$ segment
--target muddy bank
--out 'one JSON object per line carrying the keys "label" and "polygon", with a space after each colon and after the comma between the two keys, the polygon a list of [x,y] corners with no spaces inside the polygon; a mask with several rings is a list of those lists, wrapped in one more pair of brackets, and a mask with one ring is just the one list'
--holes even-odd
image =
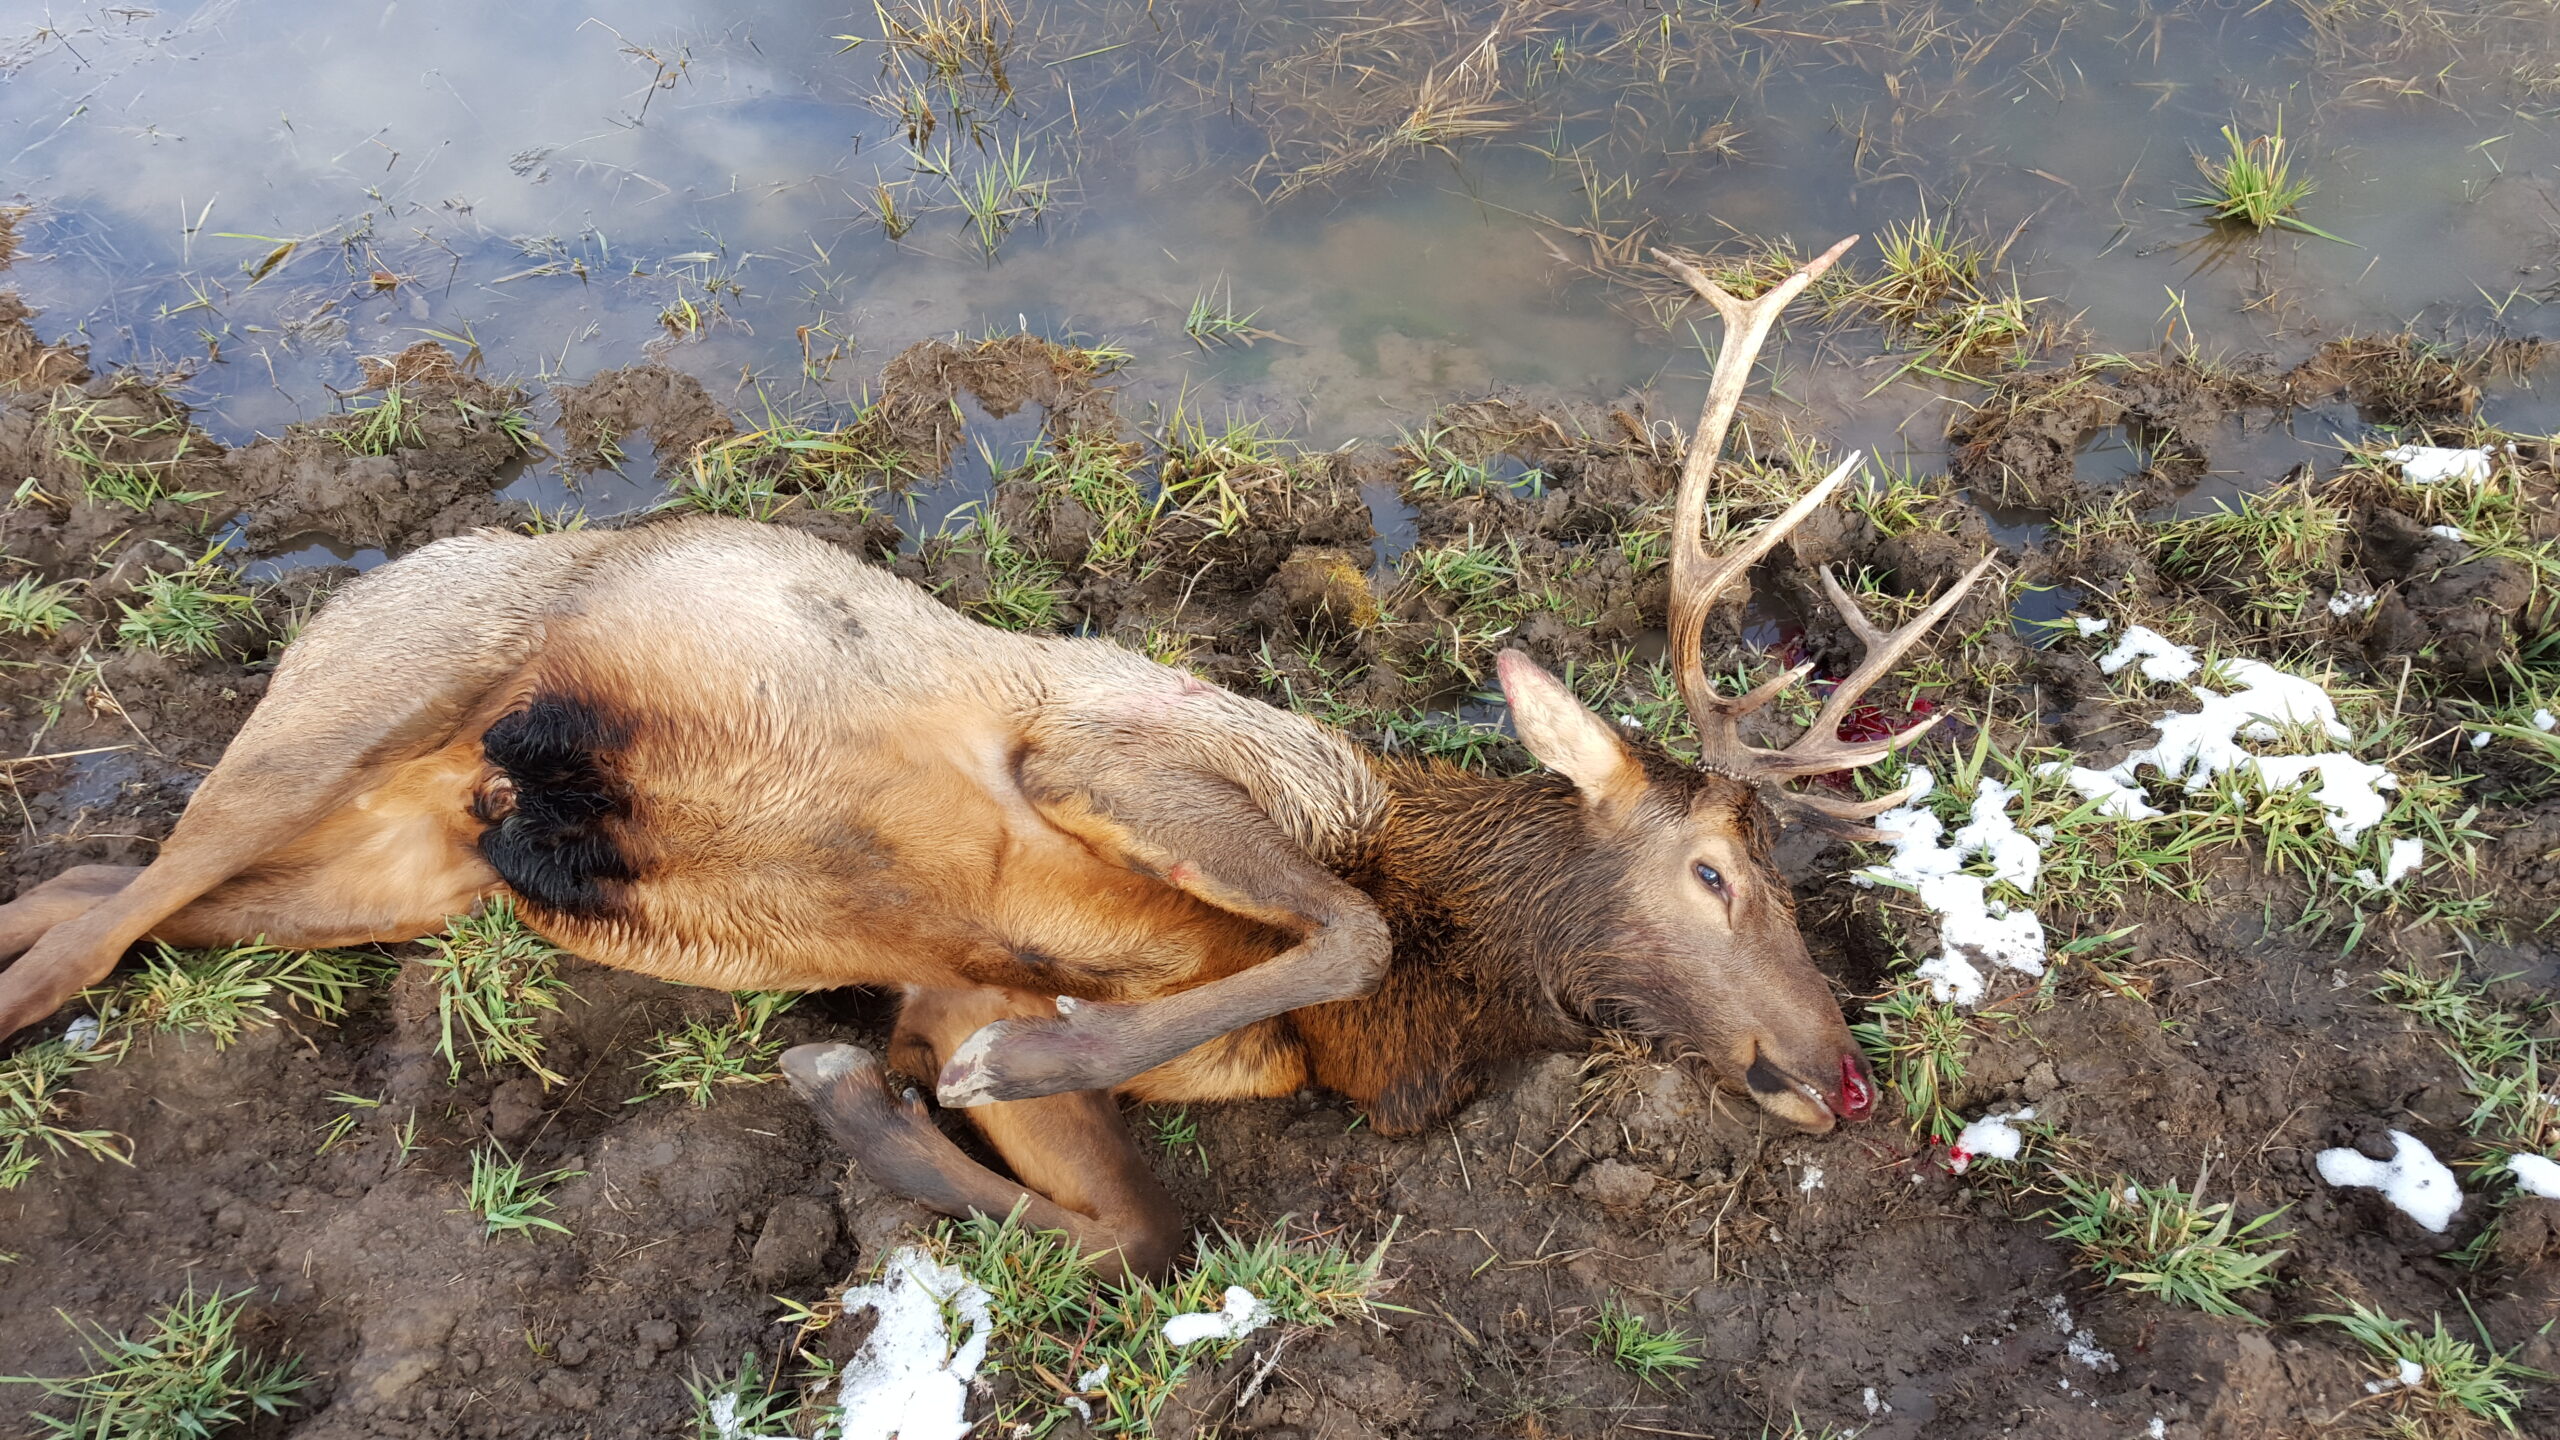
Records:
{"label": "muddy bank", "polygon": [[[2063,586],[2078,610],[2335,673],[2392,726],[2404,788],[2440,787],[2451,831],[2423,891],[2377,898],[2269,856],[2261,828],[2108,888],[2054,891],[2044,921],[2077,958],[1949,1020],[1954,1068],[1926,1095],[1894,1064],[1896,1115],[1815,1140],[1771,1131],[1667,1061],[1614,1042],[1513,1073],[1439,1135],[1388,1141],[1323,1095],[1201,1111],[1195,1139],[1133,1117],[1196,1223],[1396,1236],[1378,1321],[1293,1337],[1250,1403],[1233,1408],[1263,1349],[1192,1381],[1177,1413],[1252,1436],[1783,1434],[2245,1437],[2352,1433],[2416,1402],[2372,1390],[2373,1357],[2316,1316],[2356,1303],[2483,1328],[2524,1365],[2560,1370],[2560,1206],[2484,1187],[2443,1234],[2313,1174],[2312,1154],[2402,1128],[2467,1161],[2474,1096],[2437,1030],[2375,996],[2392,967],[2441,972],[2451,951],[2544,1036],[2531,996],[2554,972],[2532,934],[2560,903],[2560,789],[2530,749],[2468,740],[2528,692],[2516,669],[2551,632],[2540,556],[2560,486],[2548,446],[2522,440],[2498,462],[2499,505],[2465,511],[2362,457],[2268,493],[2283,533],[2101,522],[2113,497],[2036,489],[2054,528],[2004,543],[1965,498],[1969,473],[1884,487],[1798,531],[1708,633],[1716,666],[1807,660],[1836,675],[1858,652],[1814,576],[1835,565],[1879,615],[1915,604],[1996,544],[2007,568],[1875,702],[1877,725],[1952,713],[1919,758],[1952,775],[1976,746],[2113,764],[2181,694],[2103,674],[2096,644],[2012,612]],[[798,428],[727,414],[696,381],[653,367],[608,372],[561,393],[562,433],[527,428],[526,393],[431,345],[379,361],[339,414],[227,450],[161,391],[87,368],[20,315],[1,330],[0,462],[39,483],[0,523],[15,570],[57,590],[60,623],[0,640],[8,738],[16,762],[8,877],[19,888],[79,862],[141,863],[261,693],[275,650],[344,570],[316,566],[257,584],[234,568],[323,537],[398,554],[473,525],[560,525],[495,493],[527,464],[595,465],[640,434],[684,507],[802,526],[886,563],[991,624],[1101,634],[1373,739],[1509,769],[1526,763],[1473,699],[1505,644],[1565,669],[1595,702],[1677,736],[1648,654],[1665,605],[1661,508],[1679,453],[1657,416],[1492,396],[1418,418],[1407,445],[1308,455],[1251,426],[1144,429],[1115,405],[1108,357],[1034,337],[916,347],[892,361],[862,412]],[[0,1198],[0,1372],[66,1374],[81,1356],[54,1309],[120,1330],[195,1283],[250,1290],[242,1339],[306,1365],[299,1405],[243,1434],[512,1437],[687,1433],[689,1380],[755,1355],[796,1376],[779,1296],[810,1304],[879,1259],[917,1217],[848,1172],[778,1084],[726,1086],[703,1109],[645,1092],[633,1064],[655,1038],[730,1002],[569,961],[563,1008],[540,1025],[561,1084],[439,1059],[436,1000],[419,964],[388,968],[333,1026],[291,1015],[230,1045],[165,1035],[80,1075],[63,1123],[129,1136],[132,1165],[59,1155]],[[2062,1173],[2190,1185],[2289,1231],[2274,1280],[2215,1317],[2096,1279],[2042,1218]],[[1852,885],[1849,847],[1792,842],[1785,853],[1812,953],[1885,1046],[1937,923],[1904,895]],[[944,481],[976,411],[1038,420],[1038,445],[937,534],[911,533],[908,502]],[[463,1207],[473,1147],[491,1140],[558,1183],[551,1232],[489,1237]],[[2193,427],[2240,402],[2174,360],[2102,376],[2104,422]],[[1719,473],[1718,523],[1748,527],[1806,484],[1819,458],[1759,437]],[[1593,1351],[1590,1325],[1609,1303],[1688,1333],[1699,1366],[1647,1383]],[[2034,1164],[1951,1170],[1934,1117],[2035,1106]],[[776,1021],[773,1039],[884,1038],[878,996],[814,996]],[[192,646],[156,624],[170,577],[236,598]],[[2550,1390],[2531,1388],[2525,1431],[2560,1427]],[[987,1404],[1035,1383],[1001,1374]]]}

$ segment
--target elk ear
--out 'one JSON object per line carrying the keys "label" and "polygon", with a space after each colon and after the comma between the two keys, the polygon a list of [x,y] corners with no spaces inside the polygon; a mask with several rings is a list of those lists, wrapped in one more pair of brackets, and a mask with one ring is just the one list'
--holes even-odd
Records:
{"label": "elk ear", "polygon": [[1609,724],[1582,704],[1563,684],[1516,649],[1500,653],[1496,668],[1520,741],[1541,763],[1573,780],[1588,805],[1600,810],[1632,799],[1644,783],[1642,769]]}

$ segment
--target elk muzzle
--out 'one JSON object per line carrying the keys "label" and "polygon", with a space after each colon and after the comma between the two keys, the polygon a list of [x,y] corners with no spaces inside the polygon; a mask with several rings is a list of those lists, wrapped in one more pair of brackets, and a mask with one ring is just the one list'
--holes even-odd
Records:
{"label": "elk muzzle", "polygon": [[1868,1063],[1851,1042],[1847,1048],[1819,1055],[1801,1067],[1774,1062],[1769,1052],[1758,1047],[1742,1071],[1742,1089],[1769,1115],[1808,1133],[1826,1133],[1840,1121],[1860,1121],[1873,1114],[1878,1090]]}

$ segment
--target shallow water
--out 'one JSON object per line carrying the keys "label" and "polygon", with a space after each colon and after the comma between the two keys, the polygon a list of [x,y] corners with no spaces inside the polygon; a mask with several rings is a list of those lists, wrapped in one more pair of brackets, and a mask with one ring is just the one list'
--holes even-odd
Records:
{"label": "shallow water", "polygon": [[[1621,268],[1597,277],[1557,257],[1785,236],[1807,246],[1932,214],[2004,252],[2022,293],[2085,350],[2300,354],[2340,332],[2550,333],[2560,14],[2545,4],[2480,5],[2319,22],[2311,5],[1893,5],[1162,3],[1016,0],[999,86],[981,54],[941,85],[917,50],[884,41],[883,19],[980,8],[915,0],[861,7],[630,0],[599,21],[592,6],[218,0],[179,11],[68,7],[0,25],[0,175],[32,214],[12,282],[106,363],[177,369],[217,438],[275,431],[357,384],[355,359],[437,336],[478,345],[490,373],[569,380],[654,353],[747,413],[817,413],[856,402],[884,359],[921,336],[1025,328],[1121,343],[1132,400],[1256,413],[1316,447],[1419,423],[1441,401],[1499,386],[1612,402],[1638,392],[1685,420],[1705,364],[1690,314],[1663,321]],[[1900,370],[1875,336],[1797,324],[1770,377],[1838,446],[1934,468],[1947,416],[1978,387]],[[2352,245],[2291,232],[2232,235],[2182,203],[2221,125],[2270,131],[2279,108],[2299,175],[2318,183],[2301,214]],[[2235,433],[2190,505],[2265,483],[2326,450],[2353,415]],[[1183,324],[1198,297],[1227,300],[1254,344],[1195,345]],[[958,198],[983,180],[1012,213],[999,230],[973,225]],[[2560,423],[2539,396],[2493,393],[2491,420]],[[1429,96],[1446,144],[1385,143]],[[919,147],[895,104],[920,92],[936,121]],[[1366,146],[1378,154],[1280,195],[1310,168]],[[876,212],[882,185],[914,227],[892,240]],[[2122,436],[2087,456],[2099,470],[2134,456]],[[548,504],[574,497],[562,480],[527,478]]]}

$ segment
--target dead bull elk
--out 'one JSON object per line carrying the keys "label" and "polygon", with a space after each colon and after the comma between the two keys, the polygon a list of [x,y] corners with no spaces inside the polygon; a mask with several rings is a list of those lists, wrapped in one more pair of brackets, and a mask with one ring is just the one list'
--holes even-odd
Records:
{"label": "dead bull elk", "polygon": [[76,867],[0,908],[0,1036],[40,1021],[146,937],[190,948],[254,939],[300,948],[412,940],[499,894],[563,949],[670,980],[731,989],[898,985],[905,997],[890,1058],[969,1110],[1020,1184],[968,1160],[853,1047],[806,1045],[784,1057],[787,1074],[874,1179],[942,1212],[1006,1214],[1067,1231],[1105,1261],[1151,1271],[1171,1262],[1181,1222],[1126,1131],[1113,1096],[1187,1102],[1333,1088],[1394,1134],[1426,1128],[1472,1096],[1488,1066],[1615,1023],[1656,1036],[1807,1132],[1869,1112],[1873,1083],[1824,979],[1810,963],[1770,849],[1782,815],[1853,833],[1888,805],[1789,792],[1782,782],[1870,765],[1919,733],[1848,744],[1836,732],[1848,710],[1961,596],[1983,566],[1899,631],[1880,633],[1826,574],[1824,584],[1867,650],[1802,739],[1781,751],[1751,747],[1737,727],[1805,669],[1729,699],[1708,683],[1698,645],[1709,606],[1847,478],[1846,464],[1732,552],[1711,557],[1701,539],[1709,478],[1757,352],[1783,307],[1846,249],[1847,241],[1750,304],[1677,267],[1723,314],[1728,335],[1677,489],[1670,628],[1680,687],[1704,748],[1694,768],[1604,722],[1526,657],[1504,654],[1499,672],[1523,744],[1556,774],[1504,780],[1365,753],[1335,731],[1096,641],[1025,637],[972,624],[908,584],[793,530],[706,519],[603,533],[448,538],[374,571],[331,602],[281,660],[269,691],[147,867]]}

